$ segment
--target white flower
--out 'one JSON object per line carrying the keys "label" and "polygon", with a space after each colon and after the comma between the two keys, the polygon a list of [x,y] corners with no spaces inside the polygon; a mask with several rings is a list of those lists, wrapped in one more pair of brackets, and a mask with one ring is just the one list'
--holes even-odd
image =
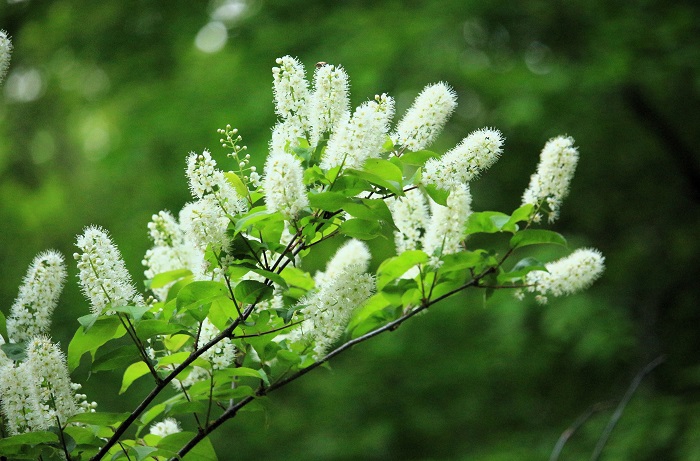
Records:
{"label": "white flower", "polygon": [[45,428],[56,425],[58,420],[61,425],[65,425],[67,419],[81,411],[76,400],[72,384],[69,377],[68,370],[64,356],[56,344],[52,343],[48,337],[39,335],[33,338],[27,346],[27,357],[26,362],[30,379],[33,384],[33,393],[32,397],[42,412],[45,423]]}
{"label": "white flower", "polygon": [[[193,242],[189,240],[185,231],[171,214],[166,211],[162,211],[152,217],[152,221],[148,225],[149,233],[155,245],[146,252],[142,264],[147,268],[144,272],[145,278],[150,279],[161,273],[181,269],[187,269],[191,271],[196,279],[201,279],[204,266],[204,253]],[[152,289],[157,298],[162,301],[166,300],[168,291],[174,281],[160,288]]]}
{"label": "white flower", "polygon": [[35,257],[28,270],[20,287],[18,296],[12,306],[10,315],[7,319],[7,328],[9,339],[13,342],[23,342],[38,334],[47,333],[51,324],[51,316],[57,304],[66,276],[66,271],[63,256],[56,251],[50,250],[41,253]]}
{"label": "white flower", "polygon": [[12,45],[11,41],[4,30],[0,30],[0,84],[3,80],[9,66],[11,55],[12,49]]}
{"label": "white flower", "polygon": [[422,237],[428,225],[430,218],[426,201],[421,191],[416,188],[407,192],[404,197],[397,197],[388,202],[394,222],[398,230],[394,232],[396,251],[399,255],[405,251],[419,249]]}
{"label": "white flower", "polygon": [[270,153],[265,164],[262,185],[266,195],[265,199],[269,212],[279,211],[288,218],[295,218],[302,209],[309,206],[306,190],[303,180],[304,171],[300,161],[294,155],[284,152],[279,151]]}
{"label": "white flower", "polygon": [[247,211],[247,205],[244,199],[240,197],[233,187],[228,181],[222,171],[216,168],[216,162],[208,151],[204,150],[202,154],[190,153],[187,159],[187,167],[186,171],[193,197],[200,199],[210,196],[214,197],[220,208],[226,213],[233,215]]}
{"label": "white flower", "polygon": [[548,141],[542,150],[537,170],[531,177],[529,186],[524,192],[522,201],[523,205],[530,204],[537,206],[547,205],[549,214],[549,221],[552,222],[558,218],[561,205],[563,200],[566,196],[578,161],[578,152],[571,137],[559,136]]}
{"label": "white flower", "polygon": [[468,185],[461,184],[451,190],[445,207],[431,201],[432,216],[423,239],[423,250],[428,254],[438,258],[444,255],[455,253],[460,251],[464,233],[464,229],[468,218],[471,213],[471,195]]}
{"label": "white flower", "polygon": [[227,235],[227,231],[229,220],[214,197],[210,195],[197,201],[186,204],[181,211],[179,215],[179,220],[183,228],[187,234],[187,238],[194,243],[200,251],[204,252],[210,244],[215,251],[221,251],[227,249],[229,245],[229,239]]}
{"label": "white flower", "polygon": [[32,397],[33,393],[32,388],[33,382],[28,370],[28,363],[24,362],[15,366],[11,362],[0,368],[0,402],[2,406],[3,418],[11,435],[15,435],[31,431],[42,430],[45,426],[45,421],[36,404],[36,400]]}
{"label": "white flower", "polygon": [[503,137],[499,130],[485,128],[471,133],[468,137],[464,138],[457,146],[446,153],[438,159],[431,159],[425,164],[423,172],[422,179],[425,184],[434,184],[440,189],[448,190],[460,184],[469,182],[496,162],[503,151]]}
{"label": "white flower", "polygon": [[273,86],[276,112],[282,120],[286,121],[305,137],[310,132],[309,113],[309,102],[310,95],[303,65],[296,59],[289,56],[285,56],[276,60],[278,67],[272,67],[273,79]]}
{"label": "white flower", "polygon": [[449,85],[443,82],[426,86],[416,99],[399,123],[393,136],[394,144],[402,146],[411,151],[417,151],[427,148],[439,134],[456,107],[456,93]]}
{"label": "white flower", "polygon": [[321,164],[322,169],[330,169],[342,165],[348,168],[362,168],[367,159],[378,157],[386,140],[389,125],[394,113],[394,99],[389,96],[383,94],[375,97],[375,101],[366,101],[358,107],[349,119],[346,113],[330,137]]}
{"label": "white flower", "polygon": [[533,271],[527,274],[525,280],[528,291],[538,293],[537,300],[543,304],[547,301],[546,295],[559,296],[571,294],[587,288],[602,275],[604,268],[604,258],[598,250],[587,248],[577,250],[568,256],[545,265],[547,271]]}
{"label": "white flower", "polygon": [[157,435],[155,436],[165,437],[182,431],[178,421],[173,418],[167,418],[151,426],[149,430],[150,434]]}
{"label": "white flower", "polygon": [[[236,349],[230,338],[225,338],[201,355],[201,357],[209,362],[212,370],[220,370],[228,367],[234,362],[235,358]],[[210,371],[200,366],[193,366],[188,375],[181,380],[177,379],[173,380],[173,384],[176,389],[180,390],[180,386],[187,388],[200,381],[210,378]],[[198,344],[200,347],[212,340],[221,333],[219,329],[212,324],[210,320],[206,318],[201,325]]]}
{"label": "white flower", "polygon": [[297,330],[289,334],[292,341],[303,340],[314,344],[314,358],[319,360],[342,334],[354,310],[362,306],[373,293],[375,289],[375,281],[371,274],[366,273],[371,255],[365,244],[353,239],[341,247],[329,262],[325,273],[320,273],[315,277],[316,287],[314,292],[299,302],[305,306],[300,310],[305,319]]}
{"label": "white flower", "polygon": [[333,131],[335,127],[343,116],[348,115],[350,105],[348,91],[349,86],[347,73],[341,66],[323,65],[316,69],[314,76],[314,90],[311,96],[311,113],[310,117],[312,128],[310,145],[315,146],[320,141],[324,134]]}
{"label": "white flower", "polygon": [[109,309],[105,312],[107,306],[119,307],[129,305],[145,305],[142,297],[136,290],[119,251],[113,243],[105,230],[96,226],[90,226],[85,229],[83,234],[78,236],[76,245],[83,253],[74,253],[74,257],[78,262],[79,280],[83,293],[91,303],[91,309],[94,314],[110,313]]}

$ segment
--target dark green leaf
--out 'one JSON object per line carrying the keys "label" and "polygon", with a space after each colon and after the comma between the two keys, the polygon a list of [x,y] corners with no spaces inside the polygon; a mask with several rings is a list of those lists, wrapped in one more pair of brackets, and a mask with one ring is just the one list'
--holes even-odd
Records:
{"label": "dark green leaf", "polygon": [[23,361],[26,357],[26,343],[7,343],[0,345],[0,349],[4,352],[6,356],[12,360],[17,361]]}
{"label": "dark green leaf", "polygon": [[190,329],[183,325],[174,323],[170,323],[164,320],[156,319],[150,319],[146,320],[143,320],[135,326],[137,336],[141,339],[145,339],[150,338],[156,335],[166,335],[178,333],[190,334]]}
{"label": "dark green leaf", "polygon": [[541,229],[527,229],[517,232],[511,239],[510,244],[512,248],[518,248],[530,245],[539,244],[553,244],[567,246],[566,239],[560,234],[553,231]]}
{"label": "dark green leaf", "polygon": [[68,355],[67,360],[70,371],[74,370],[79,365],[81,357],[86,353],[90,351],[93,356],[99,347],[116,337],[121,337],[125,332],[117,316],[103,316],[95,321],[91,328],[85,331],[83,327],[79,327],[68,346]]}
{"label": "dark green leaf", "polygon": [[434,201],[439,205],[446,206],[447,202],[447,199],[449,195],[449,191],[437,188],[434,184],[430,184],[425,186],[424,187],[425,191],[430,197]]}
{"label": "dark green leaf", "polygon": [[361,170],[351,169],[344,170],[344,174],[354,176],[367,181],[400,196],[404,195],[400,182],[387,180],[376,174]]}
{"label": "dark green leaf", "polygon": [[537,270],[546,271],[546,267],[539,260],[529,257],[521,260],[508,272],[505,272],[498,275],[497,280],[498,284],[511,283],[520,280],[531,271]]}
{"label": "dark green leaf", "polygon": [[352,219],[342,222],[340,230],[343,234],[362,240],[371,240],[381,235],[381,226],[378,221],[374,220],[360,219]]}
{"label": "dark green leaf", "polygon": [[103,354],[97,356],[92,365],[91,371],[94,372],[119,369],[123,369],[140,358],[140,356],[136,347],[132,344],[128,344]]}
{"label": "dark green leaf", "polygon": [[236,285],[234,292],[235,297],[240,304],[250,304],[264,300],[272,296],[273,292],[273,287],[258,281],[250,280],[243,280]]}
{"label": "dark green leaf", "polygon": [[[162,449],[170,453],[176,453],[196,435],[192,432],[179,432],[165,437],[158,442],[159,451],[151,454],[155,457]],[[182,459],[185,461],[218,461],[215,451],[208,438],[204,438]]]}
{"label": "dark green leaf", "polygon": [[309,194],[309,202],[311,207],[333,212],[342,209],[343,207],[349,200],[344,194],[337,192],[322,192],[314,194]]}
{"label": "dark green leaf", "polygon": [[113,311],[123,313],[129,317],[137,321],[141,320],[144,314],[150,310],[150,306],[121,306],[123,307],[112,308]]}

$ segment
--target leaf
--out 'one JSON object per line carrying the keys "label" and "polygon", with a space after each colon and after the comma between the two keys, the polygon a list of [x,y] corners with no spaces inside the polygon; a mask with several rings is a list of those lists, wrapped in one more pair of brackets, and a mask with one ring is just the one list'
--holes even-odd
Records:
{"label": "leaf", "polygon": [[380,199],[361,199],[355,198],[347,202],[344,206],[344,210],[353,217],[370,220],[379,220],[387,223],[395,228],[392,215],[384,200]]}
{"label": "leaf", "polygon": [[68,346],[68,355],[67,360],[70,371],[73,371],[80,363],[81,358],[85,353],[90,352],[93,356],[99,347],[116,337],[121,337],[125,332],[118,317],[114,316],[104,316],[95,320],[91,328],[85,331],[83,327],[79,327]]}
{"label": "leaf", "polygon": [[309,273],[298,268],[289,265],[279,274],[284,278],[288,285],[298,287],[308,291],[314,287],[315,283],[313,279]]}
{"label": "leaf", "polygon": [[437,204],[444,206],[448,205],[447,204],[447,199],[449,195],[449,191],[437,188],[434,184],[430,184],[423,187],[425,191]]}
{"label": "leaf", "polygon": [[208,312],[209,306],[214,299],[221,297],[228,297],[228,289],[223,283],[211,281],[196,281],[188,284],[179,291],[177,296],[176,307],[179,312],[187,312],[199,321],[203,321]]}
{"label": "leaf", "polygon": [[131,414],[128,412],[117,413],[115,412],[87,412],[83,413],[79,413],[68,419],[68,423],[78,423],[101,426],[108,427],[112,427],[117,426],[127,419]]}
{"label": "leaf", "polygon": [[158,450],[156,447],[147,446],[139,445],[135,445],[129,448],[128,452],[135,457],[136,461],[141,461],[147,458],[149,458],[152,453]]}
{"label": "leaf", "polygon": [[386,259],[377,270],[377,290],[382,290],[386,285],[400,277],[411,268],[418,264],[424,263],[428,261],[428,255],[424,252],[420,250],[411,250],[404,252],[398,256]]}
{"label": "leaf", "polygon": [[125,371],[123,376],[122,383],[119,393],[119,395],[123,394],[131,385],[135,380],[149,373],[149,369],[147,364],[143,361],[139,361],[130,365]]}
{"label": "leaf", "polygon": [[467,235],[477,233],[495,233],[503,231],[503,226],[507,224],[511,218],[511,217],[504,213],[492,211],[485,211],[472,213],[468,218],[465,232]]}
{"label": "leaf", "polygon": [[235,228],[235,232],[237,233],[247,229],[254,225],[263,223],[269,221],[281,221],[284,219],[282,213],[274,213],[263,208],[262,211],[252,212],[245,215],[236,221]]}
{"label": "leaf", "polygon": [[[382,292],[375,294],[367,300],[367,302],[360,308],[355,311],[348,325],[348,330],[353,331],[362,325],[365,321],[376,313],[381,311],[392,304],[390,301]],[[279,355],[284,351],[281,351],[277,354]]]}
{"label": "leaf", "polygon": [[92,364],[91,371],[94,372],[104,371],[118,369],[123,369],[136,360],[138,360],[140,356],[136,347],[132,344],[128,344],[105,353],[97,357]]}
{"label": "leaf", "polygon": [[47,431],[36,431],[16,435],[6,438],[0,439],[0,453],[10,453],[13,449],[18,448],[24,445],[35,446],[41,444],[55,443],[59,441],[58,437],[55,433]]}
{"label": "leaf", "polygon": [[266,299],[272,296],[273,292],[273,287],[258,281],[252,280],[243,280],[237,284],[234,290],[234,295],[240,304],[252,304]]}
{"label": "leaf", "polygon": [[360,219],[355,218],[343,222],[340,227],[340,231],[346,235],[362,240],[370,240],[378,237],[381,233],[381,227],[378,221],[374,220]]}
{"label": "leaf", "polygon": [[228,368],[218,371],[217,370],[217,375],[221,375],[231,377],[238,377],[245,376],[260,379],[267,385],[269,386],[269,381],[267,375],[263,370],[259,369],[254,369],[243,367],[236,368]]}
{"label": "leaf", "polygon": [[545,271],[547,270],[543,263],[536,259],[531,257],[520,260],[509,272],[505,272],[498,275],[497,280],[498,284],[511,283],[520,280],[530,272],[536,270]]}
{"label": "leaf", "polygon": [[349,200],[344,194],[337,192],[329,192],[322,192],[314,194],[309,194],[308,198],[311,207],[321,209],[321,210],[333,212],[342,209],[343,207]]}
{"label": "leaf", "polygon": [[503,226],[503,230],[511,232],[517,231],[517,223],[523,221],[529,221],[532,215],[534,209],[534,205],[530,204],[525,204],[514,211],[511,216],[509,220]]}
{"label": "leaf", "polygon": [[23,361],[26,357],[26,345],[23,341],[22,343],[8,343],[0,345],[0,349],[4,352],[7,357],[16,362]]}
{"label": "leaf", "polygon": [[113,311],[127,314],[131,318],[137,321],[141,320],[144,314],[150,310],[150,306],[121,306],[123,307],[112,308]]}
{"label": "leaf", "polygon": [[166,335],[180,333],[188,334],[190,332],[189,328],[183,325],[175,323],[170,323],[164,320],[156,319],[150,319],[146,320],[143,320],[135,326],[137,336],[141,339],[147,339],[157,335]]}
{"label": "leaf", "polygon": [[349,168],[344,170],[344,174],[354,176],[367,181],[400,196],[404,195],[402,186],[399,182],[387,180],[376,174],[361,170],[351,169]]}
{"label": "leaf", "polygon": [[193,273],[187,269],[178,269],[157,274],[152,278],[148,284],[150,289],[156,289],[164,287],[168,284],[189,276]]}
{"label": "leaf", "polygon": [[[158,451],[151,454],[151,456],[173,456],[197,434],[190,432],[179,432],[167,436],[161,439],[157,444]],[[183,458],[184,461],[218,461],[216,454],[212,445],[208,438],[204,438],[186,455]]]}
{"label": "leaf", "polygon": [[518,248],[530,245],[539,244],[554,244],[563,246],[567,246],[566,239],[560,234],[553,231],[541,229],[528,229],[517,232],[511,239],[510,244],[511,248]]}
{"label": "leaf", "polygon": [[401,169],[389,161],[381,158],[370,158],[365,163],[363,169],[367,172],[371,173],[381,178],[394,183],[401,184],[403,178]]}
{"label": "leaf", "polygon": [[9,338],[6,326],[6,319],[3,313],[0,310],[0,334],[5,340],[6,343]]}
{"label": "leaf", "polygon": [[440,273],[443,274],[455,271],[462,272],[469,269],[474,269],[478,272],[480,272],[486,267],[491,265],[495,266],[499,263],[484,250],[477,250],[473,251],[464,251],[452,254],[446,255],[442,257],[443,264],[440,268]]}
{"label": "leaf", "polygon": [[422,166],[431,158],[436,158],[440,155],[432,151],[424,150],[420,150],[422,151],[410,152],[410,151],[405,153],[399,158],[402,163],[407,165],[418,166]]}
{"label": "leaf", "polygon": [[246,197],[248,194],[248,189],[239,176],[236,173],[228,171],[230,172],[224,172],[224,175],[229,183],[233,186],[239,196],[242,198]]}

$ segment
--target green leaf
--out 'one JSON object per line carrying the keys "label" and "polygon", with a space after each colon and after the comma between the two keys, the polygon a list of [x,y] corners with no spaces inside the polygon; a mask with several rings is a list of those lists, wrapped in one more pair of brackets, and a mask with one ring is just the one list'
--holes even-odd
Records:
{"label": "green leaf", "polygon": [[531,204],[527,204],[520,207],[513,212],[508,222],[503,225],[503,230],[511,232],[517,231],[517,223],[524,221],[529,221],[532,215],[535,206]]}
{"label": "green leaf", "polygon": [[248,190],[246,186],[241,179],[236,173],[230,171],[223,173],[229,183],[232,185],[240,197],[246,197],[248,194]]}
{"label": "green leaf", "polygon": [[298,268],[292,266],[288,266],[279,274],[284,278],[288,285],[298,287],[308,291],[314,287],[315,283],[313,279],[309,273]]}
{"label": "green leaf", "polygon": [[98,314],[87,314],[89,315],[82,316],[78,318],[78,322],[84,327],[85,331],[86,331],[91,328],[94,323],[96,322],[100,315]]}
{"label": "green leaf", "polygon": [[150,310],[150,306],[121,306],[123,307],[112,308],[113,311],[127,314],[129,317],[137,321],[141,320],[144,314]]}
{"label": "green leaf", "polygon": [[123,376],[122,383],[119,393],[120,395],[124,393],[131,385],[135,380],[149,373],[149,369],[147,364],[143,361],[139,361],[130,365],[125,371]]}
{"label": "green leaf", "polygon": [[447,204],[447,199],[449,195],[449,191],[437,188],[434,184],[430,184],[423,187],[425,191],[437,204],[444,206],[448,205]]}
{"label": "green leaf", "polygon": [[354,176],[367,181],[400,196],[404,195],[402,186],[401,186],[400,182],[387,180],[376,174],[361,170],[351,169],[344,169],[344,174]]}
{"label": "green leaf", "polygon": [[137,461],[141,461],[145,459],[149,458],[152,453],[158,450],[156,447],[147,446],[139,445],[135,445],[130,447],[128,451]]}
{"label": "green leaf", "polygon": [[465,232],[467,235],[477,233],[495,233],[503,231],[503,226],[507,224],[511,218],[511,217],[504,213],[492,211],[485,211],[483,212],[476,212],[471,214],[468,219]]}
{"label": "green leaf", "polygon": [[157,335],[166,335],[180,333],[189,334],[190,332],[189,328],[183,325],[175,323],[170,323],[164,320],[156,319],[150,319],[146,320],[143,320],[135,326],[137,336],[141,339],[147,339]]}
{"label": "green leaf", "polygon": [[97,319],[94,323],[91,328],[85,331],[83,327],[79,327],[68,346],[68,355],[67,360],[70,371],[73,371],[80,364],[80,360],[84,353],[90,352],[93,357],[98,348],[114,338],[122,336],[125,332],[117,316],[104,316]]}
{"label": "green leaf", "polygon": [[240,304],[251,304],[257,301],[261,301],[267,299],[273,295],[273,287],[258,281],[252,280],[243,280],[237,284],[234,290],[234,295]]}
{"label": "green leaf", "polygon": [[406,152],[399,158],[402,163],[407,165],[418,166],[422,166],[430,159],[439,157],[440,155],[434,152],[426,150],[423,150],[415,152]]}
{"label": "green leaf", "polygon": [[420,250],[411,250],[404,252],[398,256],[386,259],[379,267],[377,271],[377,289],[381,291],[384,287],[398,278],[415,265],[424,263],[428,261],[428,255],[424,252]]}
{"label": "green leaf", "polygon": [[361,240],[370,240],[378,237],[381,233],[381,226],[378,221],[374,220],[360,219],[355,218],[343,222],[340,227],[340,231],[344,234]]}
{"label": "green leaf", "polygon": [[370,158],[365,163],[363,169],[367,172],[371,173],[381,178],[394,183],[401,184],[403,178],[401,169],[389,161],[381,158]]}
{"label": "green leaf", "polygon": [[148,284],[149,288],[152,289],[162,288],[168,284],[189,276],[193,273],[187,269],[178,269],[157,274],[152,278]]}
{"label": "green leaf", "polygon": [[113,427],[117,426],[127,419],[131,414],[128,412],[116,413],[116,412],[87,412],[83,413],[79,413],[69,418],[68,423],[78,423],[101,426],[108,427]]}
{"label": "green leaf", "polygon": [[440,273],[444,274],[455,271],[463,272],[469,269],[473,269],[477,272],[481,272],[486,267],[493,265],[497,265],[498,262],[484,250],[477,250],[473,251],[464,251],[452,254],[446,255],[442,257],[443,264],[440,268]]}
{"label": "green leaf", "polygon": [[309,194],[309,202],[311,207],[333,212],[342,209],[349,200],[344,194],[337,192],[321,192],[314,194]]}
{"label": "green leaf", "polygon": [[196,281],[188,284],[179,291],[177,296],[176,307],[179,312],[187,312],[199,321],[203,321],[208,312],[209,306],[214,299],[222,297],[228,297],[228,289],[223,283],[211,281]]}
{"label": "green leaf", "polygon": [[9,339],[6,326],[6,319],[3,313],[0,310],[0,334],[5,340],[6,343]]}
{"label": "green leaf", "polygon": [[8,343],[0,345],[0,349],[4,352],[6,356],[12,360],[17,361],[23,361],[26,357],[26,345],[23,341],[22,343]]}
{"label": "green leaf", "polygon": [[250,212],[236,221],[235,228],[236,233],[246,230],[252,226],[267,222],[280,221],[285,220],[281,213],[273,213],[262,207],[257,207],[262,209],[262,211]]}
{"label": "green leaf", "polygon": [[392,215],[385,201],[381,199],[363,199],[355,198],[348,202],[344,205],[344,209],[349,214],[355,218],[371,220],[379,220],[388,223],[395,228]]}
{"label": "green leaf", "polygon": [[139,359],[140,356],[136,348],[133,344],[129,344],[120,347],[113,350],[97,356],[92,365],[91,370],[93,372],[105,371],[109,370],[122,369],[126,367],[130,364]]}
{"label": "green leaf", "polygon": [[547,270],[543,263],[536,259],[531,257],[520,260],[509,272],[505,272],[498,275],[497,280],[498,284],[510,283],[521,280],[526,275],[530,272],[536,270],[545,271]]}
{"label": "green leaf", "polygon": [[566,239],[560,234],[553,231],[541,229],[528,229],[517,232],[511,239],[510,244],[511,248],[518,248],[530,245],[539,244],[554,244],[563,246],[567,246]]}
{"label": "green leaf", "polygon": [[267,375],[263,370],[259,369],[254,369],[243,367],[236,368],[228,368],[221,370],[217,371],[217,375],[221,375],[231,377],[251,377],[255,378],[260,379],[267,385],[269,385],[269,381]]}
{"label": "green leaf", "polygon": [[[151,454],[151,456],[172,456],[193,438],[196,434],[192,432],[181,432],[169,435],[160,440],[157,445],[158,451]],[[183,458],[184,461],[219,461],[212,445],[208,438],[204,438],[186,455]]]}
{"label": "green leaf", "polygon": [[[391,304],[390,300],[381,292],[375,294],[367,300],[367,302],[360,308],[355,311],[348,325],[348,330],[353,332],[357,329],[361,327],[362,324],[376,313],[381,311],[390,306]],[[366,329],[362,329],[363,333]],[[281,350],[278,355],[282,352]]]}

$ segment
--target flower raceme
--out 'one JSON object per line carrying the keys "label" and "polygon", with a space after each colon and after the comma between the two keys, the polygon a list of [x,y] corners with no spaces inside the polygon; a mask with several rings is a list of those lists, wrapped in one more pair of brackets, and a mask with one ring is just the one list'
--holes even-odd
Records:
{"label": "flower raceme", "polygon": [[527,274],[525,281],[529,291],[538,293],[537,300],[542,303],[547,303],[547,295],[558,297],[564,295],[569,295],[587,288],[603,274],[605,257],[596,249],[584,248],[577,250],[570,255],[554,262],[549,263],[545,265],[547,271],[533,271]]}
{"label": "flower raceme", "polygon": [[97,314],[110,313],[109,307],[120,307],[130,305],[144,305],[143,297],[137,292],[118,249],[104,229],[96,226],[88,226],[77,239],[76,245],[82,252],[74,254],[79,271],[79,281],[83,292],[90,302],[92,313]]}
{"label": "flower raceme", "polygon": [[262,186],[266,193],[266,201],[267,207],[270,212],[278,211],[288,218],[294,219],[302,209],[306,208],[309,204],[303,179],[304,170],[300,160],[295,156],[284,151],[272,151],[268,157],[265,164]]}
{"label": "flower raceme", "polygon": [[12,48],[12,44],[10,39],[7,34],[4,30],[0,30],[0,82],[1,84],[9,66],[11,56]]}
{"label": "flower raceme", "polygon": [[21,286],[17,297],[11,309],[10,315],[7,319],[7,328],[9,339],[15,343],[24,342],[37,335],[48,333],[51,323],[51,317],[56,306],[66,277],[66,271],[63,256],[56,251],[50,250],[36,256],[29,268]]}

